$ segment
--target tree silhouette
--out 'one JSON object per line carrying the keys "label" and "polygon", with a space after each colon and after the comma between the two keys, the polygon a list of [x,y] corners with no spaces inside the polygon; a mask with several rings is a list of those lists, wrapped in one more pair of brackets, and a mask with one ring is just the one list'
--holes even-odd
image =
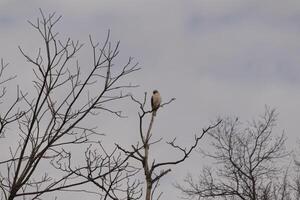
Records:
{"label": "tree silhouette", "polygon": [[[123,89],[136,87],[130,84],[124,84],[124,78],[139,69],[131,57],[123,66],[114,67],[114,63],[119,53],[119,41],[115,44],[111,43],[109,32],[103,45],[96,44],[89,36],[92,52],[91,57],[92,65],[86,75],[82,75],[80,64],[75,58],[83,46],[79,41],[74,41],[69,38],[63,41],[59,39],[59,35],[55,28],[61,17],[53,13],[46,16],[41,10],[41,17],[35,22],[28,22],[41,37],[44,45],[38,49],[36,55],[32,56],[19,46],[20,52],[31,65],[35,77],[33,81],[34,91],[27,93],[18,89],[16,100],[8,106],[9,102],[5,102],[7,110],[1,111],[0,120],[0,135],[4,136],[7,127],[11,128],[11,135],[17,135],[17,141],[7,151],[7,157],[0,161],[0,181],[1,199],[11,200],[20,197],[24,199],[40,199],[43,194],[56,191],[76,190],[76,186],[97,181],[101,179],[103,184],[98,186],[103,189],[98,192],[104,197],[111,195],[114,188],[118,181],[128,178],[124,171],[128,170],[128,158],[123,157],[114,151],[108,154],[97,140],[100,135],[95,127],[86,127],[84,123],[95,115],[105,113],[110,113],[121,117],[121,112],[110,107],[111,103],[129,97]],[[79,146],[87,146],[85,153],[85,161],[76,166],[72,163],[75,162],[73,150]],[[14,77],[5,78],[3,74],[7,66],[2,60],[0,73],[2,90],[0,98],[4,99],[6,90],[4,85]],[[135,185],[128,185],[126,192],[130,190]],[[99,153],[92,150],[100,147]],[[110,179],[114,176],[118,176],[114,180]],[[43,168],[46,164],[47,168]]]}
{"label": "tree silhouette", "polygon": [[[225,120],[215,129],[208,133],[211,139],[211,144],[214,149],[211,151],[202,151],[203,154],[213,159],[215,164],[213,166],[204,168],[200,176],[199,180],[195,180],[192,176],[188,176],[185,180],[186,186],[177,184],[177,186],[186,196],[191,197],[207,199],[213,198],[228,199],[258,200],[265,199],[288,199],[290,194],[286,189],[288,184],[287,179],[287,174],[282,174],[282,170],[285,165],[280,164],[283,158],[289,155],[285,148],[285,138],[284,134],[277,136],[273,136],[272,133],[276,120],[276,111],[266,108],[264,115],[251,123],[245,128],[241,128],[241,123],[238,118],[234,119],[229,118]],[[281,176],[283,181],[279,181]]]}

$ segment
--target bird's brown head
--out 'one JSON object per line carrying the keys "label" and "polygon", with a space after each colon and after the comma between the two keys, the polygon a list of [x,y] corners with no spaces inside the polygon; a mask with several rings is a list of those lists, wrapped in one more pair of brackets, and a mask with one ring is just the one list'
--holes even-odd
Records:
{"label": "bird's brown head", "polygon": [[154,90],[153,93],[154,94],[158,93],[158,90]]}

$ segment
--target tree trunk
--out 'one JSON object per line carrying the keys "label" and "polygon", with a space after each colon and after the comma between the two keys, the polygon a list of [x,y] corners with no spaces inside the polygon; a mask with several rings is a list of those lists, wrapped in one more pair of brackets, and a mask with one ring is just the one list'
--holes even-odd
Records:
{"label": "tree trunk", "polygon": [[150,131],[151,133],[152,126],[154,119],[154,115],[152,112],[152,116],[151,119],[147,133],[145,140],[144,147],[144,170],[146,182],[146,195],[145,200],[150,200],[152,199],[151,195],[152,191],[152,175],[151,171],[149,167],[149,142],[151,135]]}

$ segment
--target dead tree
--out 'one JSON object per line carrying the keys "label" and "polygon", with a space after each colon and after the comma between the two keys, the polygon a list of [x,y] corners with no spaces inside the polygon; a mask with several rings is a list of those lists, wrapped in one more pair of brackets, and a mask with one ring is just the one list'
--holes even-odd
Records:
{"label": "dead tree", "polygon": [[212,151],[202,151],[202,153],[212,159],[214,165],[209,167],[205,167],[200,175],[199,180],[195,180],[190,174],[185,180],[186,185],[177,185],[184,195],[190,198],[202,199],[231,199],[256,200],[267,199],[265,200],[278,199],[287,200],[289,197],[287,177],[282,172],[284,166],[281,161],[289,154],[285,148],[285,137],[282,133],[280,136],[273,136],[272,131],[276,121],[276,115],[275,110],[266,108],[264,115],[251,123],[245,128],[241,128],[241,123],[237,117],[235,120],[229,118],[225,120],[215,129],[209,132],[211,140]]}
{"label": "dead tree", "polygon": [[[46,16],[41,10],[41,17],[34,22],[29,22],[41,37],[43,41],[43,46],[37,50],[36,55],[31,55],[20,47],[20,51],[27,61],[31,64],[34,75],[34,90],[27,93],[20,90],[16,99],[8,109],[0,114],[0,128],[2,136],[7,125],[11,125],[10,135],[14,135],[18,138],[6,152],[7,156],[0,163],[0,180],[1,200],[12,200],[17,198],[28,199],[40,199],[43,194],[50,192],[76,190],[76,186],[95,182],[99,180],[107,181],[98,191],[103,197],[111,195],[111,199],[115,199],[112,194],[112,189],[105,189],[107,185],[111,187],[115,185],[119,178],[126,179],[131,175],[119,177],[120,173],[124,174],[128,168],[127,157],[120,158],[118,154],[112,153],[103,153],[91,151],[94,145],[99,145],[98,141],[100,135],[96,127],[88,127],[83,124],[97,114],[108,113],[121,117],[121,112],[112,108],[110,104],[130,96],[122,90],[136,86],[129,84],[124,84],[124,78],[139,69],[131,57],[123,66],[113,66],[119,53],[119,41],[115,44],[111,43],[109,33],[103,45],[95,44],[90,36],[92,66],[84,68],[87,74],[82,75],[80,64],[75,59],[83,46],[80,42],[69,39],[63,41],[59,39],[59,34],[55,31],[55,27],[62,17],[53,13]],[[86,162],[74,166],[70,163],[74,162],[72,151],[77,146],[87,146],[85,157]],[[125,192],[130,192],[135,185],[130,183]],[[2,73],[6,65],[2,62],[0,73],[2,79]],[[108,177],[112,178],[117,173],[117,179],[109,181]],[[20,104],[21,100],[20,111],[16,109],[16,104]],[[0,86],[10,79],[1,80]],[[96,170],[101,171],[97,175],[92,175]],[[2,89],[1,98],[5,93],[5,89]]]}
{"label": "dead tree", "polygon": [[[146,92],[143,101],[140,101],[133,97],[131,97],[133,101],[137,103],[140,109],[139,116],[139,127],[140,143],[131,146],[132,149],[128,150],[124,148],[119,145],[117,145],[118,148],[131,158],[140,163],[144,172],[145,182],[145,200],[154,200],[154,194],[158,186],[160,179],[171,171],[170,166],[179,164],[185,161],[190,155],[197,146],[198,146],[199,142],[203,137],[209,131],[217,127],[220,121],[211,126],[203,130],[199,135],[195,135],[194,142],[191,146],[187,148],[179,146],[175,142],[176,138],[172,141],[166,144],[170,145],[176,152],[182,155],[177,160],[160,162],[158,163],[154,160],[150,160],[149,156],[150,152],[150,147],[155,144],[161,141],[162,138],[153,141],[152,136],[152,127],[154,123],[155,117],[152,110],[147,110],[146,106],[147,100],[147,94]],[[149,116],[150,120],[147,128],[145,129],[144,124],[147,119],[147,116]],[[172,99],[167,102],[160,105],[162,107],[170,103],[176,99]],[[159,193],[157,199],[161,197],[162,193]]]}

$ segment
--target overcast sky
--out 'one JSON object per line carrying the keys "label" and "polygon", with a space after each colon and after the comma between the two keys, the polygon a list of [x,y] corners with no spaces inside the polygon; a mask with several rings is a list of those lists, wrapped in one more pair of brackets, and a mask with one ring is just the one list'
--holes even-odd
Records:
{"label": "overcast sky", "polygon": [[[151,93],[153,89],[158,89],[165,101],[173,97],[178,100],[158,112],[155,134],[162,135],[167,139],[174,137],[187,141],[218,116],[239,116],[244,121],[251,120],[263,112],[265,105],[278,109],[278,131],[285,130],[290,147],[295,147],[298,134],[300,99],[300,55],[300,1],[296,0],[153,0],[55,0],[48,1],[33,0],[0,0],[0,56],[10,63],[11,70],[18,74],[18,83],[25,87],[31,87],[30,70],[17,48],[19,44],[30,53],[41,43],[37,36],[26,20],[35,20],[39,15],[38,8],[42,8],[46,13],[56,11],[58,15],[64,16],[57,28],[63,38],[68,36],[88,44],[88,35],[91,34],[95,40],[103,41],[108,30],[111,30],[113,41],[121,40],[121,58],[126,62],[126,57],[133,56],[140,64],[143,70],[130,77],[130,81],[141,86],[131,92],[141,98],[144,92]],[[118,138],[130,143],[135,137],[133,132],[123,132],[127,129],[133,130],[136,122],[136,110],[126,109],[131,117],[123,120],[107,121],[103,127],[103,131],[108,134],[107,141],[114,141]],[[181,195],[173,192],[171,184],[182,179],[186,171],[190,171],[193,162],[201,162],[201,156],[194,154],[198,158],[175,168],[162,183],[164,194],[163,199],[173,199]],[[90,55],[82,55],[84,61]]]}

